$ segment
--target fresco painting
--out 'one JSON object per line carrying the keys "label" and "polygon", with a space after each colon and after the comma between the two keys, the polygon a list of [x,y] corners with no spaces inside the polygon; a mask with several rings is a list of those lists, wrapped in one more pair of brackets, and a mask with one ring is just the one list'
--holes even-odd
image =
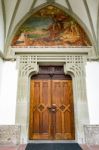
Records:
{"label": "fresco painting", "polygon": [[50,5],[41,9],[37,12],[32,14],[21,26],[15,35],[12,41],[11,46],[21,47],[26,46],[51,46],[49,47],[58,46],[62,46],[66,47],[73,46],[91,46],[91,43],[86,34],[83,30],[81,26],[70,16],[60,9],[54,6]]}

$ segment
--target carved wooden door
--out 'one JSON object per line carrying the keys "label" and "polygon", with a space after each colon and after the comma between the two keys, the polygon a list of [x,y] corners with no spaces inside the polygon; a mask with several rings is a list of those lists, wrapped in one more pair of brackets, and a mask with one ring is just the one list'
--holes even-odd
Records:
{"label": "carved wooden door", "polygon": [[51,75],[47,74],[45,75],[39,75],[31,79],[30,96],[30,115],[29,134],[29,139],[58,139],[62,140],[64,139],[71,140],[75,139],[74,133],[74,119],[73,100],[72,81],[71,77],[69,76],[62,75],[56,74],[58,75],[53,74]]}
{"label": "carved wooden door", "polygon": [[54,115],[54,133],[53,135],[54,139],[64,139],[73,140],[75,138],[74,133],[74,124],[73,103],[72,85],[72,80],[52,80],[52,105],[53,103],[55,107],[56,105],[56,112],[52,115]]}
{"label": "carved wooden door", "polygon": [[31,88],[30,105],[30,121],[29,134],[29,138],[32,139],[50,139],[51,137],[50,128],[51,120],[51,116],[49,111],[47,107],[50,106],[51,106],[51,84],[50,80],[31,80]]}

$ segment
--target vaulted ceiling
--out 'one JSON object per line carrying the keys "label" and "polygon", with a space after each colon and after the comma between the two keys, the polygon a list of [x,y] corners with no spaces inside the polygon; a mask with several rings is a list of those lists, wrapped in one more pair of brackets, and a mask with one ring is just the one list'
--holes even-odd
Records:
{"label": "vaulted ceiling", "polygon": [[48,3],[55,3],[59,5],[70,12],[70,13],[75,15],[83,24],[86,28],[86,32],[91,36],[97,53],[98,53],[99,47],[99,0],[0,0],[0,34],[1,32],[0,39],[0,51],[4,52],[3,51],[3,49],[4,49],[6,53],[7,46],[9,43],[11,37],[20,21],[31,11],[32,11],[37,7],[43,4]]}

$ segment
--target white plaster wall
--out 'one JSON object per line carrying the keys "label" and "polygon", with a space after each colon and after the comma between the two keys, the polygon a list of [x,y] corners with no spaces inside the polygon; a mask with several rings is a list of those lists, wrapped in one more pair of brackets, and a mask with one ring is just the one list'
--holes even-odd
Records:
{"label": "white plaster wall", "polygon": [[[15,116],[16,102],[17,86],[17,79],[18,73],[16,69],[16,63],[14,62],[3,62],[2,67],[0,65],[0,72],[2,68],[2,77],[0,75],[1,80],[2,78],[1,82],[0,98],[0,124],[15,124]],[[1,71],[0,73],[1,75]]]}
{"label": "white plaster wall", "polygon": [[0,3],[0,51],[4,52],[3,51],[4,47],[4,27],[3,18],[2,7],[1,0]]}
{"label": "white plaster wall", "polygon": [[1,87],[2,75],[3,63],[2,59],[0,57],[0,93],[1,91]]}
{"label": "white plaster wall", "polygon": [[99,62],[90,62],[92,63],[87,63],[86,70],[86,77],[87,89],[87,93],[88,101],[89,111],[90,123],[93,124],[99,124]]}

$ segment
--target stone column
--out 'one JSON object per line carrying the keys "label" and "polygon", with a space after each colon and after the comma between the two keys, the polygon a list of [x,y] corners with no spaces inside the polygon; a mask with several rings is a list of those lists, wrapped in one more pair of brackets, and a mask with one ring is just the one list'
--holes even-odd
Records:
{"label": "stone column", "polygon": [[75,115],[76,123],[75,121],[76,125],[75,123],[76,129],[76,134],[77,134],[76,136],[77,140],[79,143],[83,143],[85,142],[84,135],[84,128],[83,128],[85,124],[89,124],[89,120],[88,107],[86,93],[86,85],[84,77],[81,75],[80,76],[76,76],[74,80],[75,81],[74,85],[75,89],[74,91],[76,95],[74,98],[75,108],[76,106],[75,111]]}
{"label": "stone column", "polygon": [[24,61],[21,60],[21,58],[17,60],[19,61],[18,64],[19,73],[18,82],[17,95],[16,110],[16,125],[21,125],[21,143],[27,143],[28,139],[28,134],[29,118],[29,98],[30,86],[29,81],[30,83],[30,73],[35,74],[37,74],[38,70],[38,67],[37,62],[31,62],[31,64],[28,60],[24,62]]}
{"label": "stone column", "polygon": [[73,63],[66,63],[64,66],[64,70],[65,74],[71,74],[72,76],[73,82],[73,86],[74,102],[74,110],[75,126],[75,131],[76,137],[75,137],[77,142],[82,143],[86,142],[85,141],[84,136],[84,124],[89,124],[89,119],[88,108],[86,92],[86,88],[85,75],[85,63],[71,64]]}

